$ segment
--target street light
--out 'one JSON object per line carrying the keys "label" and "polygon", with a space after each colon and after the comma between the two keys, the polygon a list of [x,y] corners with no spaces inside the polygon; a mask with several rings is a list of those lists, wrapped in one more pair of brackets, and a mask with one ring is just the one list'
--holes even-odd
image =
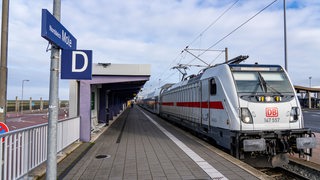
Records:
{"label": "street light", "polygon": [[284,25],[284,54],[285,66],[285,70],[288,71],[287,58],[287,34],[286,19],[286,0],[283,0],[283,9]]}
{"label": "street light", "polygon": [[24,86],[24,82],[29,82],[29,80],[22,80],[22,90],[21,103],[21,114],[23,114],[23,92]]}

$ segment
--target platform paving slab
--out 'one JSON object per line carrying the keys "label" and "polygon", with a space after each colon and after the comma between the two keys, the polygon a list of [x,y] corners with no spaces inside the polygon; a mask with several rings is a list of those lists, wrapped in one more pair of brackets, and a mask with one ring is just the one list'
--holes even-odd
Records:
{"label": "platform paving slab", "polygon": [[[58,171],[62,172],[58,179],[152,179],[210,179],[209,175],[205,172],[187,155],[156,126],[146,118],[139,108],[135,107],[126,109],[108,128],[108,130],[102,133],[85,153],[78,159],[77,163],[73,163],[67,171],[62,169],[66,169],[67,166],[58,164]],[[207,145],[200,144],[183,131],[178,129],[165,121],[155,116],[150,115],[161,125],[184,143],[196,153],[219,171],[224,172],[225,177],[229,179],[258,179],[251,173],[244,170],[233,163],[220,156],[208,149]],[[95,158],[99,155],[105,155],[108,157],[102,158]],[[81,154],[75,151],[74,154]]]}

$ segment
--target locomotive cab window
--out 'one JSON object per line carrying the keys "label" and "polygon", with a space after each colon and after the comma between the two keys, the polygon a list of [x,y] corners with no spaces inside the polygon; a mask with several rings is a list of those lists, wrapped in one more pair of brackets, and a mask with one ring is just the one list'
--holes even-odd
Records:
{"label": "locomotive cab window", "polygon": [[237,70],[233,71],[233,76],[237,90],[238,94],[239,94],[240,98],[252,102],[288,102],[294,98],[294,90],[292,87],[291,83],[286,74],[283,70],[259,70],[253,69],[250,71],[246,69],[241,71]]}
{"label": "locomotive cab window", "polygon": [[210,82],[210,94],[212,95],[216,95],[217,89],[217,88],[216,84],[215,79],[211,79]]}

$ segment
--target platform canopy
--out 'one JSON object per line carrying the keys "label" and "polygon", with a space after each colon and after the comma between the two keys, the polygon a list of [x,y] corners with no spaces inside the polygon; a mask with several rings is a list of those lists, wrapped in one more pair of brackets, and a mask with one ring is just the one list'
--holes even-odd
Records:
{"label": "platform canopy", "polygon": [[70,82],[70,109],[69,111],[70,117],[75,116],[80,116],[80,140],[85,141],[90,141],[90,133],[92,129],[92,122],[103,123],[107,123],[109,119],[118,114],[123,109],[123,105],[129,100],[133,99],[143,86],[149,79],[150,76],[151,66],[147,64],[122,64],[99,63],[93,64],[92,75],[92,80],[82,80]]}
{"label": "platform canopy", "polygon": [[305,87],[303,86],[294,85],[295,90],[298,92],[302,91],[311,92],[320,92],[320,88]]}
{"label": "platform canopy", "polygon": [[150,65],[144,64],[121,64],[101,63],[93,64],[92,80],[82,80],[81,82],[85,83],[89,83],[92,85],[98,85],[99,88],[104,87],[110,91],[118,92],[116,94],[120,94],[128,100],[133,98],[140,90],[143,86],[149,79],[150,75]]}
{"label": "platform canopy", "polygon": [[[318,102],[317,102],[320,95],[320,88],[312,87],[306,87],[302,86],[294,85],[294,87],[297,93],[300,93],[301,97],[300,102],[301,106],[306,108],[310,108],[310,109],[318,106]],[[317,95],[313,95],[313,98],[312,95],[314,93]]]}

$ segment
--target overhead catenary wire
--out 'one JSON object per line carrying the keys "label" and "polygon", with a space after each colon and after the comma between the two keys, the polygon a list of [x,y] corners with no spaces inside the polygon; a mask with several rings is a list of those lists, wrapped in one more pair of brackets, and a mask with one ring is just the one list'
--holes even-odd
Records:
{"label": "overhead catenary wire", "polygon": [[[161,73],[156,76],[154,77],[156,78],[152,78],[156,80],[163,76],[167,71],[171,70],[171,67],[178,62],[177,61],[179,62],[178,63],[180,63],[182,58],[181,59],[181,55],[180,54],[175,57],[177,58],[174,58],[167,68],[165,68],[167,69],[161,72]],[[180,59],[178,58],[180,57]],[[179,59],[179,61],[178,60]]]}
{"label": "overhead catenary wire", "polygon": [[[214,25],[229,11],[241,0],[237,0],[232,4],[219,16],[208,26],[202,31],[201,32],[198,36],[189,43],[189,47],[191,45],[197,40],[203,36],[203,34],[207,31]],[[173,65],[177,60],[179,56],[182,56],[183,52],[183,51],[180,53],[179,53],[178,57],[174,58],[171,62],[169,66],[169,68],[168,68],[160,74],[157,75],[155,79],[159,79],[161,77],[169,70],[170,70]],[[179,64],[180,64],[182,59],[186,57],[181,57],[178,63]]]}
{"label": "overhead catenary wire", "polygon": [[223,13],[208,26],[192,41],[187,45],[187,47],[192,45],[197,39],[201,38],[204,33],[208,30],[219,20],[230,10],[234,7],[234,5],[240,1],[241,0],[236,0],[233,4],[228,7]]}
{"label": "overhead catenary wire", "polygon": [[269,4],[255,14],[247,20],[241,24],[229,33],[228,34],[224,36],[212,45],[197,56],[198,57],[193,59],[187,64],[189,64],[201,56],[212,48],[221,42],[235,32],[250,21],[265,10],[275,3],[278,0],[275,0]]}
{"label": "overhead catenary wire", "polygon": [[239,29],[250,21],[265,10],[266,9],[276,2],[278,0],[275,0],[269,4],[258,12],[253,16],[241,24],[236,28],[232,31],[219,40],[207,49],[208,50],[210,49],[225,39]]}
{"label": "overhead catenary wire", "polygon": [[212,65],[214,61],[215,61],[226,51],[220,51],[220,53],[208,64],[211,65]]}
{"label": "overhead catenary wire", "polygon": [[[275,3],[278,0],[274,0],[269,4],[255,14],[247,20],[241,24],[229,33],[224,36],[212,45],[206,49],[202,51],[198,56],[197,54],[197,58],[195,57],[189,62],[185,65],[190,65],[193,61],[212,49],[215,46],[224,40],[228,37],[246,24],[258,15]],[[189,43],[189,45],[192,45],[197,39],[201,38],[206,31],[207,31],[220,19],[230,10],[235,6],[235,4],[239,2],[239,0],[236,0],[233,4],[228,7],[224,12],[200,33],[194,40]],[[172,60],[169,67],[171,67],[177,60],[180,56],[179,64],[180,63],[182,62],[180,61],[186,57],[183,58],[181,57],[184,53],[183,54],[184,50],[182,50],[177,57]],[[157,75],[155,79],[160,79],[167,71],[171,69],[171,68],[168,69],[164,71],[158,75]],[[176,73],[172,73],[165,78],[161,78],[161,81],[163,81]],[[209,64],[211,65],[221,54],[221,53]]]}

